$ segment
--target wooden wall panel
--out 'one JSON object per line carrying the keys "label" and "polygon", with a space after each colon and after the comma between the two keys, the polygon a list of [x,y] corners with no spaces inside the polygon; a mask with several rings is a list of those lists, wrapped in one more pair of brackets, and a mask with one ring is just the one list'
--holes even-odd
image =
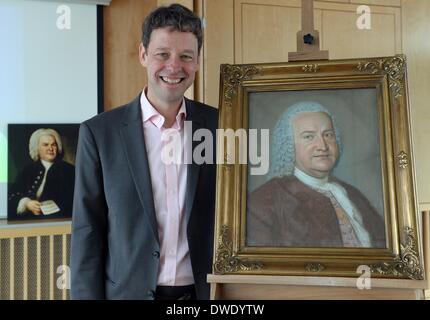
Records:
{"label": "wooden wall panel", "polygon": [[296,51],[296,39],[295,35],[301,26],[301,12],[299,8],[288,6],[279,6],[259,4],[251,4],[243,3],[235,7],[241,12],[234,12],[237,19],[236,31],[241,34],[241,42],[236,41],[236,63],[247,63],[278,62],[287,61],[289,51]]}
{"label": "wooden wall panel", "polygon": [[339,10],[334,10],[326,9],[322,10],[322,26],[321,30],[322,46],[323,50],[329,50],[330,59],[358,58],[363,57],[389,56],[397,53],[401,53],[401,40],[399,36],[401,28],[400,13],[400,9],[371,8],[371,30],[361,30],[357,28],[356,22],[359,15],[355,12],[356,6],[348,6]]}
{"label": "wooden wall panel", "polygon": [[200,84],[199,96],[200,100],[214,107],[218,107],[219,93],[219,83],[220,65],[224,63],[235,63],[234,58],[234,3],[230,0],[203,0],[202,7],[202,13],[204,17],[206,26],[204,31],[205,33],[204,37],[202,69],[202,80]]}
{"label": "wooden wall panel", "polygon": [[385,6],[396,6],[400,7],[401,5],[401,0],[350,0],[351,3],[356,4],[374,5]]}
{"label": "wooden wall panel", "polygon": [[[296,51],[297,42],[296,37],[297,31],[301,29],[301,11],[300,4],[296,1],[284,1],[272,1],[269,3],[261,1],[254,1],[254,3],[248,3],[248,1],[235,1],[235,63],[249,63],[282,62],[288,60],[288,52]],[[320,31],[322,24],[321,10],[315,10],[314,23],[316,29]]]}
{"label": "wooden wall panel", "polygon": [[[401,52],[401,12],[399,8],[391,7],[371,6],[371,30],[359,30],[355,24],[359,16],[356,11],[358,5],[315,1],[315,28],[320,31],[322,49],[330,51],[330,59],[336,59],[393,55]],[[235,63],[245,63],[287,61],[288,52],[296,50],[296,33],[301,27],[301,13],[300,2],[291,0],[249,1],[236,0],[234,16],[235,26]]]}
{"label": "wooden wall panel", "polygon": [[350,0],[318,0],[321,1],[326,2],[330,2],[345,3],[350,3]]}
{"label": "wooden wall panel", "polygon": [[403,40],[403,52],[407,55],[408,71],[409,94],[411,109],[412,126],[415,157],[415,165],[418,195],[421,210],[430,210],[430,148],[428,147],[430,135],[430,109],[429,105],[430,95],[429,89],[430,61],[430,38],[429,34],[430,26],[430,1],[426,0],[402,0]]}
{"label": "wooden wall panel", "polygon": [[193,10],[194,2],[194,0],[158,0],[158,6],[167,6],[174,3],[178,3],[183,5],[191,10]]}
{"label": "wooden wall panel", "polygon": [[[296,50],[296,34],[301,26],[301,0],[229,0],[215,1],[201,0],[203,4],[203,15],[207,24],[203,66],[204,80],[201,84],[200,96],[206,103],[217,106],[219,93],[219,63],[246,63],[287,61],[288,52]],[[399,5],[398,0],[390,1],[362,1],[368,4],[374,3],[379,5],[371,6],[372,20],[371,30],[359,30],[356,26],[356,22],[359,16],[356,11],[359,4],[352,4],[350,0],[342,0],[330,1],[315,1],[315,28],[321,32],[321,48],[330,51],[330,59],[335,59],[392,55],[402,52],[401,33],[401,9],[394,5]],[[231,54],[232,50],[234,55],[232,60]]]}
{"label": "wooden wall panel", "polygon": [[103,17],[104,40],[104,95],[105,111],[131,101],[143,88],[147,82],[146,71],[141,65],[138,58],[138,47],[140,42],[141,32],[141,25],[146,15],[157,6],[157,0],[112,0],[110,6],[104,7]]}

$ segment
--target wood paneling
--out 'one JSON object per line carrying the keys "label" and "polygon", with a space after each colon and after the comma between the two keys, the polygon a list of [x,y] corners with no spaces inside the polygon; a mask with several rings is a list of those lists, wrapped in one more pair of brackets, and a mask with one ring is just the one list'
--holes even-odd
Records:
{"label": "wood paneling", "polygon": [[384,56],[390,56],[401,52],[401,28],[400,9],[394,8],[371,8],[371,30],[357,29],[356,22],[359,16],[355,10],[355,6],[346,6],[340,10],[326,9],[322,9],[322,49],[330,51],[330,59],[336,59]]}
{"label": "wood paneling", "polygon": [[224,63],[234,63],[234,17],[233,10],[234,6],[233,1],[229,0],[203,0],[202,11],[206,23],[205,32],[204,43],[203,47],[202,76],[203,81],[200,85],[200,92],[199,96],[205,103],[218,108],[219,92],[219,83],[220,65]]}
{"label": "wood paneling", "polygon": [[430,1],[426,0],[402,0],[403,40],[403,52],[407,55],[408,71],[409,95],[410,99],[413,137],[415,156],[415,164],[418,194],[418,199],[421,205],[421,210],[430,210],[430,148],[428,147],[430,134],[430,109],[429,104],[430,96],[428,79],[430,72],[430,43],[429,39],[430,21]]}
{"label": "wood paneling", "polygon": [[[385,7],[371,7],[371,30],[359,30],[355,24],[359,16],[356,12],[357,5],[326,2],[315,2],[315,28],[320,31],[322,49],[330,51],[330,59],[336,59],[393,55],[401,52],[401,13],[399,8]],[[283,0],[266,2],[257,0],[249,1],[236,0],[234,17],[235,25],[235,63],[277,62],[287,60],[288,52],[296,51],[296,33],[301,27],[301,13],[300,2]]]}
{"label": "wood paneling", "polygon": [[[350,0],[320,0],[318,1],[325,2],[330,2],[345,3],[350,3]],[[315,2],[316,4],[316,1]]]}
{"label": "wood paneling", "polygon": [[141,65],[138,59],[138,48],[141,36],[141,25],[146,15],[157,6],[157,0],[113,0],[110,5],[103,8],[104,48],[104,95],[105,111],[131,101],[143,88],[147,82],[146,71]]}
{"label": "wood paneling", "polygon": [[174,3],[178,3],[183,5],[191,10],[193,10],[193,0],[158,0],[158,6],[167,6]]}
{"label": "wood paneling", "polygon": [[351,0],[350,2],[354,4],[363,4],[370,5],[389,6],[401,6],[401,0]]}
{"label": "wood paneling", "polygon": [[288,6],[274,6],[259,4],[252,4],[242,3],[236,7],[239,12],[235,12],[236,22],[235,32],[237,31],[238,35],[236,43],[236,63],[253,63],[276,62],[288,61],[288,52],[292,51],[296,51],[296,32],[301,29],[301,12],[300,8]]}
{"label": "wood paneling", "polygon": [[[205,103],[217,106],[219,93],[219,63],[247,63],[287,61],[289,52],[296,52],[296,35],[301,27],[301,0],[221,0],[215,1],[203,0],[203,15],[206,20],[204,60],[203,72],[204,76],[200,95]],[[348,0],[336,1],[315,1],[315,9],[314,20],[315,28],[320,31],[322,50],[329,50],[329,59],[335,59],[392,55],[402,52],[401,25],[401,11],[398,0],[390,1],[368,1],[367,4],[379,4],[370,7],[371,11],[371,30],[359,30],[355,24],[359,16],[356,11],[359,4],[353,4]]]}

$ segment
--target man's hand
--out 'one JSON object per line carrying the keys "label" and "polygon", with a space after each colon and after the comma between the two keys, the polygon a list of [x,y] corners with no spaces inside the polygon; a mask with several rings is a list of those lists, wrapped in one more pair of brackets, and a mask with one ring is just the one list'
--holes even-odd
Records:
{"label": "man's hand", "polygon": [[30,211],[35,215],[40,215],[41,213],[41,203],[39,201],[35,200],[31,200],[27,202],[26,207],[29,211]]}

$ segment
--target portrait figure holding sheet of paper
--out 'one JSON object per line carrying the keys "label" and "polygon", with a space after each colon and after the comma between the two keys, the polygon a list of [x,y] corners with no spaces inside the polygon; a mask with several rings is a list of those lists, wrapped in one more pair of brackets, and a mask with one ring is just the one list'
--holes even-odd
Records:
{"label": "portrait figure holding sheet of paper", "polygon": [[63,144],[59,133],[55,130],[51,128],[39,128],[31,134],[28,145],[29,155],[32,160],[32,162],[24,167],[17,175],[9,190],[9,197],[8,218],[11,220],[32,219],[55,218],[65,218],[71,216],[72,211],[75,171],[73,165],[63,160]]}

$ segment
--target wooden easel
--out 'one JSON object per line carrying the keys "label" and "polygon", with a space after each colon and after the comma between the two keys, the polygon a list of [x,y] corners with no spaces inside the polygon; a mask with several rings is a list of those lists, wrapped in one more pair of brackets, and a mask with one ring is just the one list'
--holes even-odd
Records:
{"label": "wooden easel", "polygon": [[302,0],[301,21],[302,21],[302,30],[297,33],[297,52],[288,52],[288,60],[291,61],[318,60],[329,60],[329,52],[326,50],[320,50],[320,41],[319,32],[314,29],[314,0]]}

